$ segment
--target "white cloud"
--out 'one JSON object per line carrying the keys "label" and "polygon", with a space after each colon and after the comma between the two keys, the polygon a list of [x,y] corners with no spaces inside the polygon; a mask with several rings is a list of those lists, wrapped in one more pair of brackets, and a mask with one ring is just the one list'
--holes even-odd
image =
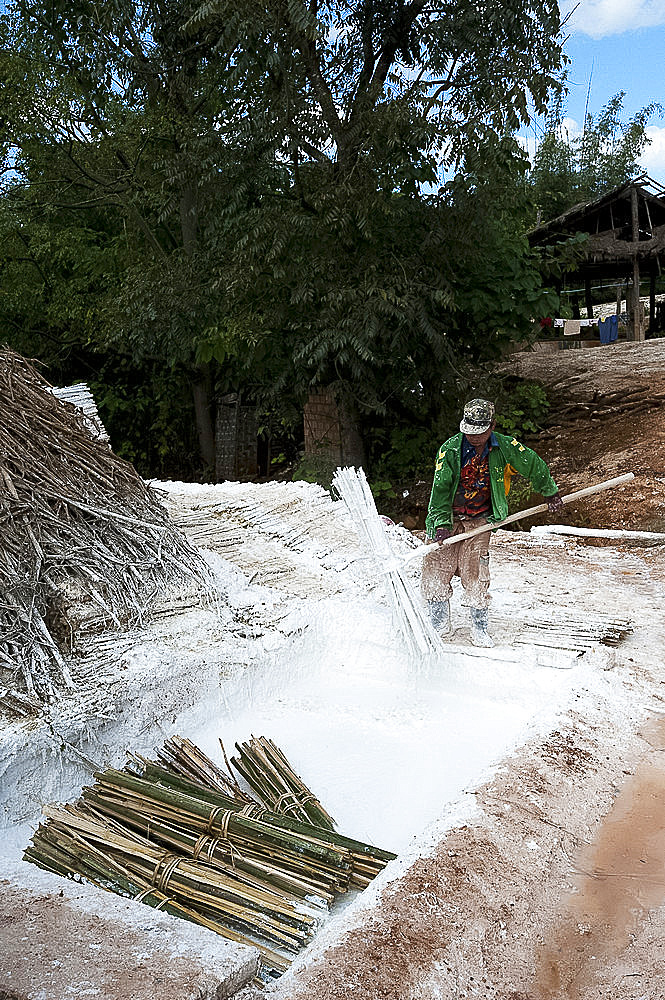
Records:
{"label": "white cloud", "polygon": [[651,143],[644,150],[639,159],[640,164],[653,178],[661,183],[665,183],[665,127],[653,126],[646,127],[646,134]]}
{"label": "white cloud", "polygon": [[[665,23],[665,0],[580,0],[579,4],[572,14],[566,26],[566,30],[586,34],[595,39],[640,28],[657,26]],[[563,16],[575,7],[573,0],[566,0],[561,6]]]}
{"label": "white cloud", "polygon": [[580,135],[582,130],[580,125],[576,120],[569,116],[566,116],[562,119],[559,131],[560,138],[569,143]]}

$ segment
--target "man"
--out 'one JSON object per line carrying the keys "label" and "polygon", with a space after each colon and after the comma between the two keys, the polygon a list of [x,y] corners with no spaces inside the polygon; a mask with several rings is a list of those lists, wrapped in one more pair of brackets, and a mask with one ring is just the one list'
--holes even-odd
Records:
{"label": "man", "polygon": [[[519,473],[529,481],[534,489],[546,498],[550,512],[555,513],[563,506],[557,487],[545,462],[532,450],[522,445],[513,437],[495,432],[495,406],[485,399],[475,399],[466,403],[459,433],[450,438],[439,449],[426,523],[427,538],[439,543],[453,535],[464,533],[484,524],[498,522],[508,515],[507,496],[512,475]],[[490,599],[489,544],[492,534],[488,531],[468,540],[433,549],[424,559],[421,588],[435,629],[443,637],[451,632],[450,605],[452,576],[458,574],[465,592],[465,603],[470,606],[473,644],[480,646],[494,646],[493,641],[488,633],[488,607]]]}

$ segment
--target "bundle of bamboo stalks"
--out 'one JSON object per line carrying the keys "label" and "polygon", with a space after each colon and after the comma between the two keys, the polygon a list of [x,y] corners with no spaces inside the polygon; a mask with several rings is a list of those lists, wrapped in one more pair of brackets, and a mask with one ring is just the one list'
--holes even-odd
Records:
{"label": "bundle of bamboo stalks", "polygon": [[335,825],[334,821],[313,794],[295,773],[282,753],[272,741],[263,737],[253,738],[249,741],[236,746],[240,756],[231,758],[231,763],[268,807],[274,811],[326,829],[333,830]]}
{"label": "bundle of bamboo stalks", "polygon": [[374,500],[363,470],[351,467],[337,469],[332,484],[344,504],[355,525],[364,549],[373,560],[376,578],[384,583],[385,592],[393,613],[393,618],[396,624],[413,655],[435,656],[440,653],[440,641],[433,629],[426,612],[402,566],[396,560],[383,524],[379,517]]}
{"label": "bundle of bamboo stalks", "polygon": [[[38,828],[25,854],[26,860],[64,875],[80,875],[99,886],[128,895],[201,924],[233,940],[254,944],[260,951],[264,980],[282,973],[295,953],[308,942],[337,893],[366,886],[395,855],[336,833],[331,827],[270,811],[238,785],[227,760],[228,775],[190,741],[173,736],[157,754],[157,762],[132,753],[124,770],[109,769],[95,775],[95,782],[75,805],[44,809],[48,820]],[[310,803],[316,800],[295,773],[285,756],[272,742],[262,738],[251,743],[270,747],[270,756],[253,756],[253,777],[260,788],[271,789],[277,759],[283,780],[300,783],[301,793]],[[318,816],[330,824],[330,817],[320,805]]]}
{"label": "bundle of bamboo stalks", "polygon": [[0,687],[45,701],[73,683],[59,644],[59,633],[72,639],[67,609],[72,603],[96,607],[106,620],[118,623],[140,622],[156,596],[170,583],[188,581],[207,589],[212,585],[206,565],[170,520],[155,496],[130,465],[114,455],[107,444],[91,436],[84,416],[73,404],[59,400],[33,367],[11,350],[0,351],[0,516],[3,526],[0,538]]}

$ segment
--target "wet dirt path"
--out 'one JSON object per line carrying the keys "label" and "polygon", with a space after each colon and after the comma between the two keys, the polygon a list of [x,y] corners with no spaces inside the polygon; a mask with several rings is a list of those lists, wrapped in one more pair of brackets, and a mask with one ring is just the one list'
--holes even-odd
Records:
{"label": "wet dirt path", "polygon": [[606,970],[632,943],[651,910],[665,903],[665,717],[658,717],[642,729],[642,736],[652,748],[632,776],[628,777],[592,843],[583,849],[575,859],[575,890],[565,902],[560,923],[542,949],[529,993],[531,1000],[588,1000],[592,997],[608,996],[607,987],[621,985],[607,982]]}

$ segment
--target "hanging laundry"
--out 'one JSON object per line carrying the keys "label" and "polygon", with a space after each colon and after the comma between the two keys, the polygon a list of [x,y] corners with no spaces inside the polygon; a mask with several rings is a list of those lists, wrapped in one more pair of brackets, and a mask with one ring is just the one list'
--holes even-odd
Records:
{"label": "hanging laundry", "polygon": [[609,325],[610,332],[609,339],[610,343],[617,341],[618,337],[618,327],[619,319],[618,315],[615,314],[608,317],[606,321]]}
{"label": "hanging laundry", "polygon": [[581,323],[579,319],[568,319],[564,321],[564,336],[573,336],[580,337],[580,331]]}
{"label": "hanging laundry", "polygon": [[611,331],[609,320],[609,318],[605,319],[599,319],[598,324],[601,345],[605,345],[610,343]]}

